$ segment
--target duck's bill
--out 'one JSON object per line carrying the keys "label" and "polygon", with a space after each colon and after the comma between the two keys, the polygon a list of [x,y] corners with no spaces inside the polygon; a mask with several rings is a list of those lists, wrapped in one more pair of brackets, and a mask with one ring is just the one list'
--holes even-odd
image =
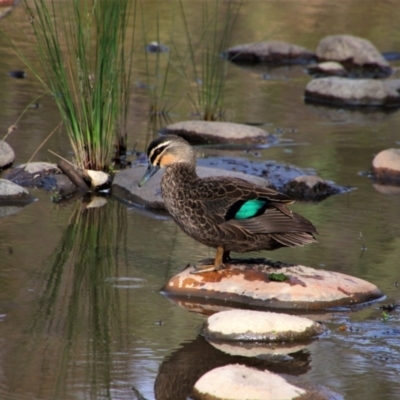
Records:
{"label": "duck's bill", "polygon": [[150,163],[144,175],[137,186],[142,187],[153,175],[157,173],[157,172],[160,168],[159,166],[155,166],[151,164]]}

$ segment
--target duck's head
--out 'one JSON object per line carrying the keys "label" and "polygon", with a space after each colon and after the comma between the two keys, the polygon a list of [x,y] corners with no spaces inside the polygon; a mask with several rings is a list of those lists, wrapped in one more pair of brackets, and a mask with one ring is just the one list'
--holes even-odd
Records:
{"label": "duck's head", "polygon": [[148,147],[147,153],[148,157],[148,168],[139,183],[139,187],[143,186],[160,168],[164,168],[177,163],[187,163],[191,165],[195,165],[196,159],[195,153],[192,147],[185,140],[178,136],[174,135],[165,135],[153,140]]}

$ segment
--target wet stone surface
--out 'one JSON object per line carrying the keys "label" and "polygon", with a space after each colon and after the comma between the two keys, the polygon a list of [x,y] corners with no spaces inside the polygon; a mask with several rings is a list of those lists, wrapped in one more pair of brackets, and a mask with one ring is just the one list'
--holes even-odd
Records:
{"label": "wet stone surface", "polygon": [[[218,304],[234,304],[246,308],[257,306],[269,311],[279,309],[301,312],[327,310],[336,307],[355,307],[364,303],[380,299],[384,294],[373,284],[361,279],[336,272],[316,270],[307,266],[272,263],[268,261],[251,263],[246,261],[234,260],[225,269],[197,274],[191,274],[195,271],[195,267],[189,267],[170,279],[164,286],[162,290],[168,296],[176,297],[207,298],[208,302]],[[275,279],[281,276],[286,279]]]}
{"label": "wet stone surface", "polygon": [[280,313],[266,312],[250,310],[232,310],[221,312],[214,314],[208,318],[202,329],[202,334],[209,339],[224,341],[242,341],[287,342],[291,342],[308,340],[322,333],[325,329],[322,325],[307,318]]}

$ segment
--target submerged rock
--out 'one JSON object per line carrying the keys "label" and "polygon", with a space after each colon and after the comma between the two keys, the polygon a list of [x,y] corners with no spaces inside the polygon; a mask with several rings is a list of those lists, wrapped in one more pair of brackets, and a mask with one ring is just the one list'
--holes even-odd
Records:
{"label": "submerged rock", "polygon": [[320,41],[316,51],[316,55],[320,61],[336,61],[341,63],[350,73],[354,77],[358,77],[381,78],[386,77],[392,74],[392,69],[388,63],[382,55],[371,42],[365,39],[349,35],[332,35],[324,38]]}
{"label": "submerged rock", "polygon": [[0,142],[0,169],[3,169],[9,166],[13,163],[15,159],[15,155],[14,151],[10,145],[6,142],[2,140]]}
{"label": "submerged rock", "polygon": [[303,47],[289,43],[280,41],[266,41],[260,42],[237,45],[226,50],[224,54],[230,61],[249,63],[266,63],[275,65],[298,64],[306,64],[315,61],[316,57],[315,53]]}
{"label": "submerged rock", "polygon": [[208,121],[183,121],[166,126],[161,133],[166,134],[175,134],[183,138],[193,145],[200,144],[217,144],[240,145],[266,145],[278,142],[277,138],[273,135],[262,129],[257,127],[241,124],[224,122]]}
{"label": "submerged rock", "polygon": [[400,149],[391,148],[382,151],[375,156],[372,162],[372,170],[374,179],[380,182],[385,183],[391,183],[400,184]]}
{"label": "submerged rock", "polygon": [[192,274],[194,267],[189,267],[170,279],[162,289],[165,295],[175,298],[179,297],[202,300],[206,298],[208,303],[220,304],[232,307],[255,307],[267,310],[283,309],[302,312],[325,310],[335,307],[353,307],[382,297],[381,291],[373,284],[358,278],[335,272],[319,270],[300,265],[287,266],[283,264],[275,265],[270,262],[256,260],[254,264],[244,261],[236,260],[229,263],[227,268],[222,270],[197,274]]}
{"label": "submerged rock", "polygon": [[[165,210],[164,202],[162,198],[160,184],[163,171],[159,171],[144,187],[139,188],[138,183],[143,176],[146,170],[146,166],[138,166],[130,169],[117,172],[112,183],[112,193],[123,202],[136,204],[148,208]],[[262,178],[242,173],[205,167],[197,167],[197,173],[201,178],[213,176],[238,177],[262,186],[268,186],[268,181]]]}
{"label": "submerged rock", "polygon": [[308,340],[322,333],[324,329],[322,325],[309,319],[297,316],[279,313],[248,310],[231,310],[221,312],[214,314],[208,318],[202,329],[202,334],[211,339],[223,341],[239,341],[290,342]]}
{"label": "submerged rock", "polygon": [[237,364],[233,365],[231,364],[211,370],[202,376],[195,384],[193,391],[193,398],[197,400],[204,400],[208,399],[219,400],[254,400],[283,399],[287,400],[300,398],[299,396],[306,395],[306,391],[299,387],[292,385],[280,376],[266,370],[262,371],[257,369]]}
{"label": "submerged rock", "polygon": [[392,84],[372,79],[365,79],[355,80],[337,77],[322,78],[314,79],[307,84],[305,91],[305,101],[323,103],[337,106],[388,107],[400,107],[400,96],[398,91],[394,88]]}

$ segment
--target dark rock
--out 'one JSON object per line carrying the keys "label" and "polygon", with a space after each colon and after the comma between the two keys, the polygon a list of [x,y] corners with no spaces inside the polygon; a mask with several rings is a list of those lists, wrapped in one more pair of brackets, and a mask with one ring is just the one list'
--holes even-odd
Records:
{"label": "dark rock", "polygon": [[[329,187],[326,188],[317,186],[314,191],[304,187],[301,191],[296,182],[297,190],[292,190],[288,184],[298,178],[305,176],[310,176],[309,182],[315,181],[310,175],[315,172],[310,169],[301,169],[292,165],[279,164],[273,161],[260,162],[250,161],[245,159],[224,157],[210,157],[208,158],[198,158],[198,165],[205,166],[233,171],[239,171],[251,175],[259,176],[268,180],[269,186],[274,188],[279,191],[295,197],[298,200],[317,201],[322,200],[327,197],[322,195],[324,193],[328,195],[345,193],[353,189],[352,188],[341,186],[334,183],[325,181]],[[301,198],[302,193],[306,198]],[[292,193],[286,192],[290,189]],[[321,191],[317,192],[318,188]]]}
{"label": "dark rock", "polygon": [[317,176],[311,175],[303,175],[296,178],[290,181],[285,185],[284,192],[293,198],[297,200],[314,201],[321,201],[332,195],[339,194],[347,191],[351,188],[342,188],[338,186],[331,182],[326,181],[321,178]]}
{"label": "dark rock", "polygon": [[305,91],[305,100],[311,102],[316,102],[335,106],[378,107],[400,107],[400,96],[397,90],[393,88],[393,84],[388,83],[372,79],[363,79],[355,80],[337,77],[322,78],[314,79],[307,84]]}
{"label": "dark rock", "polygon": [[25,164],[13,169],[7,174],[6,178],[22,186],[41,188],[50,191],[56,191],[63,197],[71,195],[76,190],[76,186],[72,182],[66,175],[62,174],[61,170],[54,164],[43,162],[30,162],[32,163]]}
{"label": "dark rock", "polygon": [[55,164],[44,162],[31,162],[33,163],[23,164],[18,167],[13,169],[6,175],[6,179],[8,179],[22,186],[31,187],[36,187],[40,188],[44,187],[49,190],[53,190],[53,180],[46,178],[55,174],[62,174]]}
{"label": "dark rock", "polygon": [[150,53],[162,53],[169,52],[169,48],[166,46],[162,44],[155,41],[153,41],[146,46],[146,51]]}
{"label": "dark rock", "polygon": [[161,133],[164,134],[175,134],[182,137],[190,143],[194,145],[199,144],[215,144],[238,145],[252,145],[265,146],[277,142],[277,138],[264,130],[258,127],[241,124],[222,122],[198,121],[183,121],[166,126]]}
{"label": "dark rock", "polygon": [[288,43],[279,41],[267,41],[265,42],[260,42],[240,45],[227,49],[224,54],[230,61],[246,63],[266,63],[274,65],[299,64],[306,64],[316,61],[316,54],[303,47]]}
{"label": "dark rock", "polygon": [[67,197],[73,194],[77,189],[76,185],[65,175],[63,174],[55,174],[48,177],[53,180],[52,184],[52,188],[51,189],[47,189],[47,186],[46,189],[49,190],[55,190],[63,197]]}
{"label": "dark rock", "polygon": [[24,79],[27,75],[25,71],[21,70],[12,70],[14,71],[9,71],[9,76],[10,76],[17,79]]}
{"label": "dark rock", "polygon": [[349,72],[352,77],[357,77],[382,78],[387,77],[392,74],[392,69],[382,55],[370,41],[350,35],[332,35],[324,38],[320,41],[316,51],[316,55],[320,61],[336,61],[341,63]]}
{"label": "dark rock", "polygon": [[11,165],[14,161],[15,157],[15,154],[13,150],[10,145],[6,142],[2,140],[0,142],[0,169],[2,169],[6,168]]}

